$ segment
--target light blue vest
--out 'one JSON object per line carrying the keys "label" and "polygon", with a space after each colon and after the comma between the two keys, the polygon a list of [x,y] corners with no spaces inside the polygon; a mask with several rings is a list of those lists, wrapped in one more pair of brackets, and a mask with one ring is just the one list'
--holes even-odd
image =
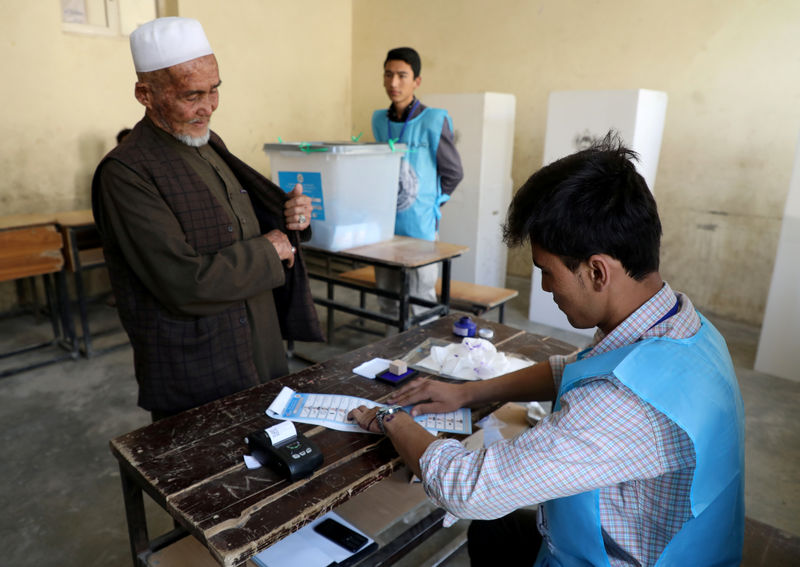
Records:
{"label": "light blue vest", "polygon": [[[405,131],[402,123],[388,121],[386,110],[376,110],[372,117],[372,131],[376,141],[383,142],[393,139],[397,142],[407,144],[407,151],[401,163],[400,187],[398,189],[398,207],[396,215],[395,234],[429,240],[435,240],[438,227],[438,221],[441,217],[440,205],[450,198],[446,195],[442,195],[440,179],[437,173],[436,157],[444,120],[447,120],[452,132],[452,122],[445,109],[425,108],[419,115],[405,123]],[[402,138],[398,140],[402,131]]]}
{"label": "light blue vest", "polygon": [[[566,367],[554,411],[559,409],[561,396],[587,378],[612,374],[638,396],[679,425],[690,437],[696,453],[696,467],[690,495],[693,516],[670,541],[657,562],[657,566],[738,566],[741,562],[744,527],[744,410],[734,370],[723,337],[701,314],[702,328],[691,338],[678,340],[662,338],[648,339],[608,353],[580,360]],[[599,511],[599,490],[546,502],[543,511],[548,533],[536,563],[537,567],[609,566],[602,538]]]}

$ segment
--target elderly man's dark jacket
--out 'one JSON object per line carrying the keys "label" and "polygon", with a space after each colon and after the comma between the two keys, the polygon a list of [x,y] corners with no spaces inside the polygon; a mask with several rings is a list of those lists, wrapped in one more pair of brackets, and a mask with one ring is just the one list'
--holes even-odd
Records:
{"label": "elderly man's dark jacket", "polygon": [[[252,340],[244,301],[238,302],[214,315],[190,318],[184,324],[170,329],[171,334],[178,328],[182,336],[160,337],[159,319],[174,320],[174,316],[151,293],[132,270],[101,224],[98,176],[96,172],[93,184],[93,207],[104,245],[104,252],[121,320],[133,345],[136,376],[140,386],[139,405],[145,409],[170,413],[197,406],[260,383],[252,355]],[[153,126],[142,119],[134,128],[124,143],[112,150],[104,159],[120,161],[156,187],[184,230],[187,242],[200,254],[213,253],[233,243],[232,221],[196,172],[173,150],[161,142],[153,131]],[[246,187],[259,220],[262,235],[276,228],[285,232],[298,251],[293,269],[286,269],[284,286],[273,290],[282,336],[288,340],[318,341],[323,339],[310,291],[304,261],[300,253],[299,232],[286,230],[283,213],[286,193],[229,152],[220,138],[212,132],[209,143],[228,165],[242,186]],[[310,228],[302,233],[303,240],[310,238]]]}

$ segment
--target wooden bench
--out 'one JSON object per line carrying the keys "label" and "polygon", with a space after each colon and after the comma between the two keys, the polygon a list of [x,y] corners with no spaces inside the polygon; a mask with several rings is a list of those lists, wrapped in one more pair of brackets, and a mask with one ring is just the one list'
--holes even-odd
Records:
{"label": "wooden bench", "polygon": [[[476,315],[481,315],[493,309],[498,308],[498,319],[499,323],[504,323],[504,304],[518,295],[518,291],[509,289],[451,280],[450,285],[450,308],[470,312]],[[340,279],[368,287],[375,287],[375,275],[373,266],[367,266],[337,274]],[[437,295],[441,295],[441,279],[438,279],[436,286]]]}
{"label": "wooden bench", "polygon": [[[74,347],[74,336],[69,315],[67,290],[63,277],[63,241],[50,215],[29,214],[0,217],[0,282],[28,280],[41,276],[46,297],[53,338],[0,353],[0,360],[52,346],[59,347],[56,355],[44,360],[29,361],[21,366],[0,370],[0,377],[4,377],[59,361],[77,357],[77,351]],[[34,310],[38,315],[39,309],[35,283],[31,284],[31,292],[34,297]],[[50,282],[50,275],[56,279],[55,287]]]}

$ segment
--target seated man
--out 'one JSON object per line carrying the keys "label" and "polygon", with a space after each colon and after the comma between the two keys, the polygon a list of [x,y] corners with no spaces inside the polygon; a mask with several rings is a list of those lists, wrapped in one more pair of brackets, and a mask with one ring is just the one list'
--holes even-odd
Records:
{"label": "seated man", "polygon": [[[416,403],[413,414],[448,411],[491,401],[555,400],[553,413],[515,439],[499,441],[480,451],[469,452],[456,440],[434,438],[396,406],[379,410],[360,407],[350,413],[364,429],[387,434],[404,460],[422,480],[429,497],[455,517],[473,519],[469,532],[469,550],[473,564],[558,566],[589,565],[740,565],[743,538],[744,420],[741,397],[725,341],[709,321],[696,311],[688,297],[671,289],[658,273],[661,226],[653,196],[630,160],[636,156],[610,135],[600,144],[557,161],[539,170],[520,188],[510,207],[503,235],[511,246],[529,240],[534,264],[542,269],[542,285],[576,328],[599,328],[592,346],[570,357],[554,356],[548,361],[487,381],[453,384],[420,379],[397,391],[390,402],[403,406]],[[538,519],[529,508],[539,505]]]}

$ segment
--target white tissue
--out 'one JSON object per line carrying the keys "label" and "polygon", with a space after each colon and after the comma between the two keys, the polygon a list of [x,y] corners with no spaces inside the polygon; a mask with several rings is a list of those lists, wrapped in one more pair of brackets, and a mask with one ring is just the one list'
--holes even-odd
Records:
{"label": "white tissue", "polygon": [[481,380],[495,377],[530,365],[530,361],[523,361],[516,358],[512,361],[506,354],[497,351],[495,347],[490,341],[479,338],[464,338],[460,344],[451,344],[445,347],[432,346],[428,357],[420,361],[419,365],[434,371],[435,373],[470,380]]}

